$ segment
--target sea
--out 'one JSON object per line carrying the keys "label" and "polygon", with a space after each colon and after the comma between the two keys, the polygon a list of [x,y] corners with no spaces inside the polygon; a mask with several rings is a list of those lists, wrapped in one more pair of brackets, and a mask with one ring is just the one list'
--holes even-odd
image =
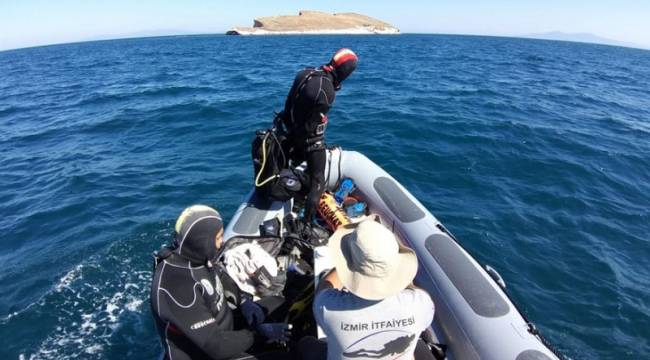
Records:
{"label": "sea", "polygon": [[362,152],[393,175],[437,217],[482,264],[489,264],[500,272],[514,301],[561,354],[570,359],[641,359],[650,357],[650,51],[600,45],[513,38],[408,34],[395,36],[287,36],[243,37],[215,35],[160,37],[65,44],[0,52],[0,340],[0,359],[156,359],[161,350],[148,303],[153,251],[170,241],[174,220],[186,206],[199,203],[217,207],[228,220],[253,184],[250,145],[256,129],[269,128],[275,111],[280,110],[297,70],[325,63],[336,49],[347,46],[359,54],[358,69],[341,88],[329,116],[327,143]]}

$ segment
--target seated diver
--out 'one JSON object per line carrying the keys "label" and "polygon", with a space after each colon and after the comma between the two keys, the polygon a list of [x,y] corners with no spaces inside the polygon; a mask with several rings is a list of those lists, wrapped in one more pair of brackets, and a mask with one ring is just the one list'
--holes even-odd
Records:
{"label": "seated diver", "polygon": [[331,237],[328,244],[329,252],[335,267],[327,273],[321,281],[316,292],[313,305],[314,319],[328,337],[326,343],[311,337],[302,338],[298,347],[301,359],[411,359],[434,359],[432,352],[419,337],[433,321],[434,305],[428,293],[411,285],[419,266],[414,250],[401,245],[392,232],[370,217],[357,224],[343,225]]}
{"label": "seated diver", "polygon": [[[217,211],[209,207],[201,205],[194,205],[184,210],[176,222],[173,245],[158,252],[151,290],[151,303],[152,311],[165,353],[165,359],[225,359],[242,357],[255,344],[261,344],[271,341],[287,341],[290,335],[287,323],[263,323],[267,314],[274,310],[260,305],[245,297],[240,302],[238,289],[222,268],[213,262],[222,243],[223,225],[221,217]],[[234,301],[240,307],[232,311],[230,301]]]}

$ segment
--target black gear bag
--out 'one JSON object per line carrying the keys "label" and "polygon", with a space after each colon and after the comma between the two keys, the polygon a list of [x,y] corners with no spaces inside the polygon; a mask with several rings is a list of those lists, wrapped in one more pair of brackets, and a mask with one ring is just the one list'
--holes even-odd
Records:
{"label": "black gear bag", "polygon": [[264,196],[273,200],[282,201],[287,201],[302,188],[299,179],[288,166],[288,158],[285,152],[285,146],[286,137],[281,124],[281,118],[277,113],[276,115],[273,128],[266,130],[258,130],[254,139],[251,147],[254,170],[254,184],[257,191]]}

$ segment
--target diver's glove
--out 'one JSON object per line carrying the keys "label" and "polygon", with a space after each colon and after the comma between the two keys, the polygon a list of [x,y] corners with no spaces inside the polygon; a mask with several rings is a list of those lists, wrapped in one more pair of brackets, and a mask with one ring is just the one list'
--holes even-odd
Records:
{"label": "diver's glove", "polygon": [[265,319],[265,315],[263,309],[259,305],[249,298],[245,298],[240,305],[240,310],[246,321],[248,325],[252,328],[254,328],[263,323]]}
{"label": "diver's glove", "polygon": [[291,334],[291,324],[283,323],[265,323],[257,326],[257,332],[268,339],[268,342],[276,342],[285,343],[289,341]]}

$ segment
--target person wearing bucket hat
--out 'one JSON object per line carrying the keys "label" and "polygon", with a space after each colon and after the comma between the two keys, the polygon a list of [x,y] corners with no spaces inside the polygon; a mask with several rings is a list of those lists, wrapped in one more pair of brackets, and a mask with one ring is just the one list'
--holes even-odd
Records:
{"label": "person wearing bucket hat", "polygon": [[341,89],[342,82],[347,79],[357,67],[358,57],[352,50],[344,48],[335,52],[328,63],[317,68],[308,68],[299,72],[295,78],[286,99],[284,109],[278,116],[282,121],[287,134],[287,141],[288,155],[296,166],[306,160],[307,166],[306,173],[308,179],[302,179],[307,186],[304,217],[309,224],[315,214],[319,199],[324,190],[326,155],[325,133],[328,122],[328,113],[335,100],[336,92]]}
{"label": "person wearing bucket hat", "polygon": [[[413,250],[400,244],[395,235],[373,216],[357,224],[343,225],[329,239],[328,247],[334,267],[321,281],[314,300],[313,309],[315,319],[327,336],[326,359],[357,359],[361,358],[384,359],[412,359],[417,347],[421,349],[418,340],[421,333],[427,329],[433,320],[434,305],[429,295],[423,290],[412,286],[418,267],[417,257]],[[425,352],[424,358],[433,358],[431,352]],[[312,349],[320,346],[312,343]]]}
{"label": "person wearing bucket hat", "polygon": [[263,323],[266,311],[250,300],[241,301],[237,287],[224,270],[215,263],[222,240],[223,224],[221,216],[215,209],[202,205],[195,205],[185,209],[176,222],[173,242],[171,246],[164,248],[155,255],[155,267],[150,296],[152,311],[164,350],[166,359],[227,359],[244,353],[256,343],[261,343],[267,340],[287,341],[289,333],[287,324],[282,323]]}

